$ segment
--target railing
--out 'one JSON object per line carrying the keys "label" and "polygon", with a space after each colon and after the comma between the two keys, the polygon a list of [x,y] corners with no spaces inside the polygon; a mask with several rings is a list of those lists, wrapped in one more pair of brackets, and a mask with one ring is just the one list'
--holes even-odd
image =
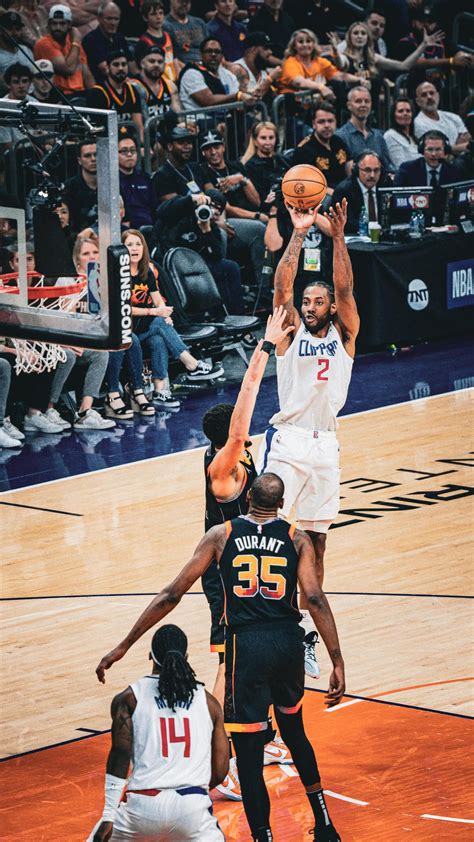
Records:
{"label": "railing", "polygon": [[[242,102],[219,106],[215,106],[182,112],[177,115],[180,123],[193,126],[199,125],[199,132],[200,138],[210,130],[218,128],[222,130],[226,140],[227,156],[232,159],[240,158],[244,152],[248,142],[249,131],[255,122],[269,119],[266,105],[261,101],[250,107],[246,107]],[[144,168],[148,173],[152,173],[152,156],[153,148],[164,120],[160,115],[145,120],[144,133]],[[195,149],[196,160],[199,160],[199,149]]]}

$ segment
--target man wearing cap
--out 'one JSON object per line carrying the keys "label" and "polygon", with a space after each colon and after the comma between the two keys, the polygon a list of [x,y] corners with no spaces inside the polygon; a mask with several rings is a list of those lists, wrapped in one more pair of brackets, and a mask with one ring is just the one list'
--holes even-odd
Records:
{"label": "man wearing cap", "polygon": [[30,96],[40,102],[47,103],[57,103],[61,101],[59,95],[50,83],[54,75],[54,70],[52,62],[46,59],[40,59],[35,62],[35,68],[33,69],[32,88],[30,92]]}
{"label": "man wearing cap", "polygon": [[194,135],[188,127],[175,126],[168,133],[165,139],[165,143],[167,154],[167,160],[156,172],[153,177],[153,185],[157,201],[162,202],[177,197],[193,197],[194,204],[202,204],[205,200],[203,196],[204,180],[201,165],[190,162],[192,156]]}
{"label": "man wearing cap", "polygon": [[23,49],[26,55],[18,49],[15,42],[21,39],[22,35],[23,23],[22,19],[19,14],[13,11],[9,11],[0,16],[0,25],[2,28],[0,31],[0,84],[3,84],[4,73],[9,66],[13,64],[19,63],[31,69],[32,65],[33,55],[30,49],[22,44]]}
{"label": "man wearing cap", "polygon": [[81,36],[78,30],[72,26],[72,15],[71,10],[68,6],[61,4],[54,4],[49,11],[48,22],[49,34],[39,39],[34,46],[34,60],[46,59],[51,61],[55,70],[54,83],[66,96],[78,96],[94,84],[94,79],[87,63],[87,58],[81,43]]}
{"label": "man wearing cap", "polygon": [[244,44],[244,55],[229,67],[238,79],[242,89],[260,97],[265,96],[269,90],[274,79],[280,74],[280,70],[275,68],[269,73],[267,69],[271,55],[271,47],[270,40],[265,32],[253,32],[248,34]]}
{"label": "man wearing cap", "polygon": [[154,220],[154,212],[156,204],[151,178],[147,173],[137,168],[138,152],[136,141],[124,125],[119,130],[118,149],[120,193],[123,199],[125,207],[125,220],[134,230],[143,225],[152,225]]}
{"label": "man wearing cap", "polygon": [[237,8],[234,0],[215,0],[216,15],[208,25],[209,36],[214,37],[221,43],[225,60],[229,62],[234,62],[243,56],[244,52],[244,44],[247,32],[246,27],[234,19],[234,14]]}
{"label": "man wearing cap", "polygon": [[146,30],[140,37],[135,49],[135,60],[138,66],[140,66],[141,60],[147,53],[150,47],[159,47],[163,50],[165,58],[165,68],[164,75],[172,81],[176,83],[180,64],[175,60],[173,44],[170,33],[164,30],[163,26],[164,22],[164,6],[162,0],[144,0],[141,9],[142,16],[147,26]]}
{"label": "man wearing cap", "polygon": [[147,113],[147,117],[161,117],[171,109],[179,113],[182,109],[177,87],[165,74],[165,54],[161,47],[152,45],[147,47],[141,52],[140,69],[140,75],[136,76],[144,90]]}
{"label": "man wearing cap", "polygon": [[90,69],[97,83],[102,84],[107,74],[107,68],[106,57],[111,52],[120,50],[125,53],[130,62],[131,57],[126,37],[118,30],[121,14],[119,7],[115,3],[104,0],[99,7],[97,16],[98,22],[97,28],[88,33],[83,40],[83,47],[86,54]]}
{"label": "man wearing cap", "polygon": [[265,225],[268,221],[268,216],[259,212],[260,200],[257,190],[247,175],[245,166],[239,162],[228,162],[225,158],[225,138],[217,131],[208,131],[199,145],[206,163],[202,166],[206,191],[215,187],[224,194],[226,201],[225,211],[227,220],[222,226],[228,238],[227,249],[228,256],[238,261],[243,250],[249,253],[255,279],[258,283],[262,270],[264,258],[264,243]]}
{"label": "man wearing cap", "polygon": [[141,143],[143,143],[143,119],[139,94],[127,77],[129,71],[127,53],[121,49],[107,54],[106,61],[106,79],[103,83],[94,85],[87,93],[87,107],[109,110],[116,110],[119,122],[132,120],[136,125]]}

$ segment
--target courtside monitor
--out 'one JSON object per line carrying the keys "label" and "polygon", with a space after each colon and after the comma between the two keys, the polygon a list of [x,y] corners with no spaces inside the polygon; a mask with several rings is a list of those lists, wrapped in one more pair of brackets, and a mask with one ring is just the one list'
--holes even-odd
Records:
{"label": "courtside monitor", "polygon": [[457,225],[466,231],[470,231],[474,230],[474,180],[466,180],[464,181],[449,183],[442,186],[446,193],[446,210],[447,222],[452,225]]}
{"label": "courtside monitor", "polygon": [[426,226],[431,224],[433,196],[433,187],[421,186],[419,187],[396,187],[378,188],[377,192],[381,199],[381,224],[383,230],[389,230],[394,227],[409,224],[411,216],[414,211],[423,212]]}
{"label": "courtside monitor", "polygon": [[119,181],[116,113],[68,106],[4,100],[0,102],[0,141],[5,151],[4,163],[5,181],[0,196],[0,336],[99,349],[117,349],[129,346],[131,341],[130,266],[128,251],[121,243],[119,208]]}

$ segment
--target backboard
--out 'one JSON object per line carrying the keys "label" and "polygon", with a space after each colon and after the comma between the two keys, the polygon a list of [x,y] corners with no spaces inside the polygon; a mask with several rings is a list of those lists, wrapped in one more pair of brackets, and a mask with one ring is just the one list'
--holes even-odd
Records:
{"label": "backboard", "polygon": [[[117,117],[115,112],[78,108],[73,112],[68,106],[1,100],[0,105],[0,144],[5,150],[5,189],[0,196],[0,288],[0,336],[34,339],[52,343],[71,344],[81,347],[113,350],[128,346],[131,342],[130,263],[127,249],[120,244],[120,205],[117,136]],[[60,221],[57,210],[72,187],[78,172],[77,155],[81,142],[97,152],[97,203],[91,212],[92,236],[98,235],[99,263],[79,265],[80,253],[73,256],[77,230],[73,232]],[[39,275],[42,286],[57,287],[59,301],[62,287],[85,277],[87,282],[81,307],[68,308],[39,306],[31,294],[31,286],[36,284]],[[95,284],[94,307],[89,307],[88,287],[93,275]]]}

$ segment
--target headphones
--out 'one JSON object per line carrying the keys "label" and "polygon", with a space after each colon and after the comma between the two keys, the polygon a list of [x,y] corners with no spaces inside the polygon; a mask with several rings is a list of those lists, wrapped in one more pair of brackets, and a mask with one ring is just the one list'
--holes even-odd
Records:
{"label": "headphones", "polygon": [[383,164],[379,154],[369,149],[364,149],[356,158],[355,162],[352,169],[352,175],[357,178],[359,175],[359,162],[369,155],[376,157],[380,164],[383,170]]}
{"label": "headphones", "polygon": [[447,137],[444,133],[438,130],[429,130],[422,135],[419,139],[418,146],[418,152],[423,155],[425,150],[426,140],[433,139],[442,140],[444,144],[444,150],[445,154],[450,154],[452,150],[451,146]]}

